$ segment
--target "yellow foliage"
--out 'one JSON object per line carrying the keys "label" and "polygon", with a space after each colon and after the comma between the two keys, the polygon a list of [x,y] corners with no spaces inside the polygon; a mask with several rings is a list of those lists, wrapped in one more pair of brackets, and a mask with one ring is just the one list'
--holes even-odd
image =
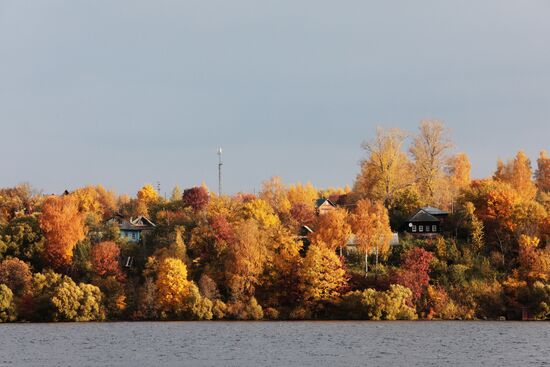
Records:
{"label": "yellow foliage", "polygon": [[299,204],[304,204],[313,208],[315,207],[315,202],[318,197],[318,192],[309,181],[304,186],[300,182],[294,185],[290,185],[287,192],[287,196],[291,206]]}
{"label": "yellow foliage", "polygon": [[246,217],[255,219],[259,224],[261,226],[265,228],[271,228],[276,226],[280,224],[279,217],[274,213],[273,209],[269,204],[269,203],[261,199],[255,199],[247,202],[244,206],[244,210],[246,214]]}
{"label": "yellow foliage", "polygon": [[156,201],[158,198],[158,193],[151,184],[146,184],[138,191],[137,196],[139,200],[140,201],[146,204]]}
{"label": "yellow foliage", "polygon": [[346,273],[343,268],[340,260],[334,251],[324,246],[319,246],[314,244],[309,247],[307,254],[299,271],[300,287],[305,303],[315,303],[321,301],[329,301],[337,299],[340,295],[342,290],[347,283]]}
{"label": "yellow foliage", "polygon": [[183,261],[173,258],[165,258],[160,264],[158,271],[158,275],[156,283],[157,289],[157,303],[160,310],[165,312],[176,311],[180,309],[184,303],[185,299],[189,292],[189,282],[187,279],[187,269]]}
{"label": "yellow foliage", "polygon": [[389,252],[392,235],[389,220],[388,212],[381,202],[373,203],[368,200],[360,200],[357,205],[351,220],[354,233],[358,242],[359,248],[362,252],[366,253],[376,247],[378,248],[379,254],[384,255]]}

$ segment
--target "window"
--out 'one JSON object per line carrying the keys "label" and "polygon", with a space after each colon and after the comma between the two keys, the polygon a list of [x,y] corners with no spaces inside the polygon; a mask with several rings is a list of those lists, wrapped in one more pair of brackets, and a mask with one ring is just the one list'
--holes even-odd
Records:
{"label": "window", "polygon": [[132,232],[132,239],[134,239],[135,241],[136,237],[137,237],[135,232]]}
{"label": "window", "polygon": [[417,226],[416,225],[412,225],[412,232],[417,232]]}
{"label": "window", "polygon": [[426,227],[426,232],[430,232],[430,227],[428,224]]}
{"label": "window", "polygon": [[424,231],[424,227],[425,226],[421,225],[419,227],[419,232],[423,232]]}
{"label": "window", "polygon": [[437,225],[433,225],[432,228],[432,232],[437,232]]}

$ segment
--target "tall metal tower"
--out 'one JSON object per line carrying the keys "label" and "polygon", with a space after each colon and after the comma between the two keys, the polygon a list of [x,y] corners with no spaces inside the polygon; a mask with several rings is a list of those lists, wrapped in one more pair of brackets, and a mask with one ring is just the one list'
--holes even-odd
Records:
{"label": "tall metal tower", "polygon": [[219,183],[218,188],[218,193],[221,198],[222,194],[222,164],[223,166],[222,157],[222,148],[220,147],[217,152],[218,157],[219,155],[218,172],[218,179]]}

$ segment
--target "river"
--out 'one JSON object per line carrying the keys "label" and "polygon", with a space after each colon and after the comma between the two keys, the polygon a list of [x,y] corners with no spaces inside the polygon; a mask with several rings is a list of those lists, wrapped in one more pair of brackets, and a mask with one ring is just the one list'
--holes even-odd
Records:
{"label": "river", "polygon": [[488,322],[224,322],[161,322],[135,323],[43,324],[0,324],[0,366],[240,366],[432,366],[550,366],[550,323]]}

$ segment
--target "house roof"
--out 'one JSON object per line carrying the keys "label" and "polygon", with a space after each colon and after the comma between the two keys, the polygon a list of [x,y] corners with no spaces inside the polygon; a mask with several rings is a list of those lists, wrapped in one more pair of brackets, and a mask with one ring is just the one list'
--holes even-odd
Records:
{"label": "house roof", "polygon": [[429,214],[434,216],[441,215],[448,215],[449,213],[440,209],[434,207],[428,206],[422,208],[421,209]]}
{"label": "house roof", "polygon": [[410,218],[409,217],[409,222],[428,222],[439,223],[441,219],[439,219],[427,212],[422,209],[420,209],[417,213]]}
{"label": "house roof", "polygon": [[319,207],[324,204],[327,203],[332,206],[335,207],[337,206],[330,200],[326,198],[321,198],[317,200],[316,201],[316,207]]}
{"label": "house roof", "polygon": [[129,220],[125,218],[120,214],[116,214],[115,216],[108,220],[108,222],[112,222],[116,223],[121,230],[129,230],[138,231],[151,229],[157,226],[151,221],[147,218],[143,216],[139,216],[134,219],[130,218]]}

